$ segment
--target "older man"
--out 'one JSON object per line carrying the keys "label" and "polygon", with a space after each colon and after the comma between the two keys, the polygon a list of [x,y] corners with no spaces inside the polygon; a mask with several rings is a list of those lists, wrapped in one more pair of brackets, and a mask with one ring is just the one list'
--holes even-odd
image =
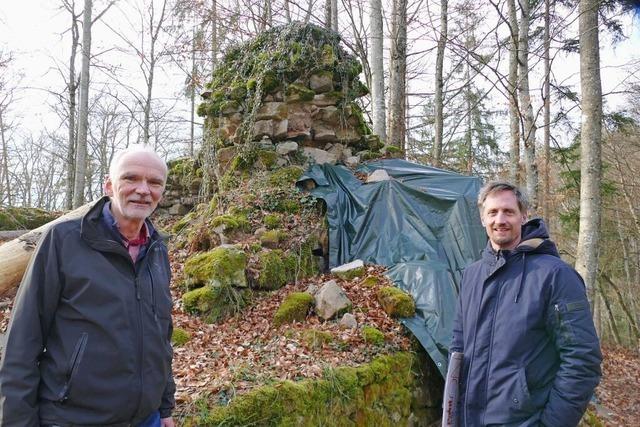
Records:
{"label": "older man", "polygon": [[482,222],[490,239],[481,259],[466,269],[462,281],[452,343],[450,350],[464,353],[461,381],[461,426],[530,426],[571,427],[577,425],[600,378],[601,354],[583,282],[575,270],[562,261],[541,219],[527,220],[527,202],[521,191],[509,183],[491,182],[481,190],[478,201]]}
{"label": "older man", "polygon": [[104,197],[82,218],[56,224],[42,238],[20,286],[7,333],[7,341],[0,365],[0,423],[3,427],[58,426],[174,426],[171,416],[175,387],[172,376],[170,272],[166,246],[148,218],[162,197],[168,168],[155,152],[142,146],[133,146],[114,155],[105,187],[108,197]]}

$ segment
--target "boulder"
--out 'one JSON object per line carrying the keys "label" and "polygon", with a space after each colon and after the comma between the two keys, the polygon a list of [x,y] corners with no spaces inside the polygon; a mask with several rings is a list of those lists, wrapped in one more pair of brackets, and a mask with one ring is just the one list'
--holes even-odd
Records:
{"label": "boulder", "polygon": [[313,97],[312,104],[318,107],[322,107],[333,106],[337,105],[339,101],[338,97],[337,97],[330,92],[326,93],[318,94]]}
{"label": "boulder", "polygon": [[321,72],[323,73],[313,74],[310,78],[310,87],[313,91],[317,93],[321,93],[328,92],[333,90],[333,73],[329,72]]}
{"label": "boulder", "polygon": [[354,128],[350,127],[346,127],[342,128],[336,128],[336,136],[338,140],[346,144],[353,143],[360,141],[361,136]]}
{"label": "boulder", "polygon": [[357,321],[354,315],[350,313],[345,313],[339,323],[339,326],[343,329],[357,329],[358,325]]}
{"label": "boulder", "polygon": [[286,103],[280,102],[266,102],[261,105],[258,111],[256,116],[256,120],[283,120],[287,118],[288,112],[288,107]]}
{"label": "boulder", "polygon": [[318,164],[326,164],[324,163],[334,164],[337,162],[337,158],[335,155],[323,150],[317,148],[309,147],[303,147],[303,154],[307,156],[313,163]]}
{"label": "boulder", "polygon": [[376,182],[387,181],[392,179],[388,174],[386,170],[380,169],[378,169],[371,173],[367,178],[367,183],[372,183]]}
{"label": "boulder", "polygon": [[350,168],[355,168],[359,165],[360,161],[359,157],[357,156],[348,156],[350,157],[346,157],[344,161],[345,165]]}
{"label": "boulder", "polygon": [[253,130],[253,138],[258,139],[262,138],[266,136],[272,139],[273,135],[274,122],[271,120],[259,120],[254,123]]}
{"label": "boulder", "polygon": [[315,310],[319,317],[325,320],[328,320],[351,310],[352,304],[343,290],[333,279],[323,284],[321,288],[314,296],[315,306]]}
{"label": "boulder", "polygon": [[298,148],[298,144],[294,141],[287,141],[277,144],[276,149],[277,154],[281,155],[283,156],[296,151]]}
{"label": "boulder", "polygon": [[231,245],[227,245],[219,247],[207,252],[194,255],[187,259],[184,266],[184,274],[189,287],[204,286],[226,286],[247,287],[247,282],[245,273],[245,269],[247,264],[247,258],[244,252]]}
{"label": "boulder", "polygon": [[281,140],[286,138],[288,134],[288,120],[285,118],[284,120],[274,121],[273,122],[272,134],[274,139],[277,140]]}
{"label": "boulder", "polygon": [[185,215],[189,212],[189,208],[182,204],[178,203],[176,204],[175,204],[169,208],[169,214],[172,215],[181,215],[179,216]]}
{"label": "boulder", "polygon": [[319,125],[314,125],[313,132],[313,137],[314,141],[325,142],[336,142],[337,140],[336,134],[334,129],[325,126]]}
{"label": "boulder", "polygon": [[364,264],[362,260],[356,260],[351,262],[331,269],[331,273],[336,275],[341,278],[345,280],[350,280],[356,277],[363,277],[365,269]]}

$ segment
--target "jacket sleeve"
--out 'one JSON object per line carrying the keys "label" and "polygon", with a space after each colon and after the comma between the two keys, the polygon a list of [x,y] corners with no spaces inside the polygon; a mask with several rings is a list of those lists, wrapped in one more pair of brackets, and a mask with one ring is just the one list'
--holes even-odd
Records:
{"label": "jacket sleeve", "polygon": [[547,316],[547,330],[554,343],[560,359],[559,367],[547,402],[541,417],[542,424],[546,426],[577,426],[599,381],[601,374],[600,364],[602,359],[599,342],[593,322],[583,282],[580,276],[572,268],[559,268],[554,274]]}
{"label": "jacket sleeve", "polygon": [[[171,367],[165,388],[162,396],[161,405],[159,409],[161,419],[170,417],[175,406],[175,394],[176,388]],[[171,346],[171,342],[173,330],[173,322],[172,319],[169,323],[169,327],[167,333],[167,339],[173,355],[173,351]],[[165,252],[164,264],[169,277],[171,276],[171,271],[168,256]]]}
{"label": "jacket sleeve", "polygon": [[54,230],[49,230],[43,237],[30,261],[18,291],[7,331],[5,346],[0,364],[0,424],[4,427],[28,427],[40,425],[38,410],[38,391],[40,379],[38,363],[46,343],[46,339],[57,307],[62,284],[59,279],[58,254],[53,236]]}

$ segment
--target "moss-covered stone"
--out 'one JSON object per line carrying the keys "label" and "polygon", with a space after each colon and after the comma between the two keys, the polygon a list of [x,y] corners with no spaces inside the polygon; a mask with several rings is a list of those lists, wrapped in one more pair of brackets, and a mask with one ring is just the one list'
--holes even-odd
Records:
{"label": "moss-covered stone", "polygon": [[[408,353],[398,353],[390,356],[381,356],[370,363],[357,367],[344,367],[327,370],[322,379],[297,382],[285,381],[261,387],[234,399],[226,406],[219,406],[214,402],[201,406],[203,415],[197,416],[190,420],[191,425],[206,426],[231,426],[244,425],[267,426],[390,426],[407,425],[412,411],[411,402],[411,394],[414,384],[414,379],[411,372],[412,355]],[[435,408],[431,413],[427,413],[421,423],[430,424],[438,418],[439,408]]]}
{"label": "moss-covered stone", "polygon": [[300,322],[304,321],[314,301],[313,296],[305,292],[295,292],[288,295],[281,304],[274,316],[273,323],[277,327],[285,323],[290,323],[296,321]]}
{"label": "moss-covered stone", "polygon": [[285,240],[287,236],[285,232],[278,229],[270,230],[263,233],[260,237],[260,241],[262,246],[270,248],[276,248],[279,244]]}
{"label": "moss-covered stone", "polygon": [[243,287],[247,286],[245,271],[247,260],[246,256],[243,251],[232,247],[219,247],[208,252],[195,255],[185,261],[184,272],[188,286],[193,287],[206,285],[217,286],[225,285]]}
{"label": "moss-covered stone", "polygon": [[308,329],[303,331],[301,339],[304,344],[307,348],[314,349],[319,349],[333,341],[333,336],[330,332],[313,329]]}
{"label": "moss-covered stone", "polygon": [[174,346],[181,346],[187,343],[191,338],[191,334],[187,331],[185,329],[179,328],[174,328],[172,334],[171,340]]}
{"label": "moss-covered stone", "polygon": [[384,343],[385,337],[381,331],[374,327],[368,325],[364,325],[362,329],[362,336],[365,342],[375,345],[380,345]]}
{"label": "moss-covered stone", "polygon": [[383,149],[381,150],[383,154],[393,158],[402,158],[404,154],[403,150],[401,148],[391,145],[385,145]]}
{"label": "moss-covered stone", "polygon": [[34,208],[16,207],[0,208],[0,230],[17,230],[21,229],[32,230],[52,221],[58,217],[60,213],[54,212],[49,212],[42,209]]}
{"label": "moss-covered stone", "polygon": [[271,229],[270,230],[278,228],[282,225],[282,220],[280,216],[276,214],[266,214],[263,219],[263,223],[267,229]]}
{"label": "moss-covered stone", "polygon": [[189,313],[198,314],[206,313],[213,308],[216,298],[216,294],[211,286],[205,286],[190,291],[183,294],[182,300],[185,311]]}
{"label": "moss-covered stone", "polygon": [[256,285],[259,289],[272,290],[280,288],[295,278],[296,266],[296,259],[291,255],[286,253],[278,249],[260,252],[258,255],[258,265],[259,273],[256,281]]}
{"label": "moss-covered stone", "polygon": [[304,173],[304,169],[300,166],[292,165],[293,166],[284,167],[279,169],[275,171],[270,175],[268,179],[268,183],[273,186],[281,188],[288,187],[292,186],[302,175]]}
{"label": "moss-covered stone", "polygon": [[184,216],[172,226],[171,231],[176,234],[179,233],[193,221],[197,216],[196,212],[194,211],[188,213],[188,214]]}
{"label": "moss-covered stone", "polygon": [[250,298],[250,294],[248,290],[235,288],[229,285],[220,285],[212,286],[208,285],[185,293],[182,298],[185,311],[189,313],[203,315],[206,322],[213,323],[227,316],[237,313],[246,306]]}
{"label": "moss-covered stone", "polygon": [[369,275],[364,279],[362,280],[361,285],[365,287],[370,288],[374,287],[380,284],[380,278],[377,276],[373,275]]}
{"label": "moss-covered stone", "polygon": [[218,216],[214,217],[211,221],[211,226],[215,228],[222,226],[224,227],[224,231],[234,231],[236,230],[246,232],[250,231],[250,224],[245,214],[225,214]]}
{"label": "moss-covered stone", "polygon": [[313,100],[315,92],[308,88],[298,84],[289,84],[285,92],[286,96],[286,102],[307,102]]}
{"label": "moss-covered stone", "polygon": [[276,152],[271,150],[260,150],[257,155],[258,156],[258,160],[262,166],[266,169],[271,169],[275,167],[277,162],[278,156]]}
{"label": "moss-covered stone", "polygon": [[382,287],[377,292],[377,299],[386,313],[393,317],[411,317],[415,315],[416,306],[412,297],[403,291],[395,287]]}

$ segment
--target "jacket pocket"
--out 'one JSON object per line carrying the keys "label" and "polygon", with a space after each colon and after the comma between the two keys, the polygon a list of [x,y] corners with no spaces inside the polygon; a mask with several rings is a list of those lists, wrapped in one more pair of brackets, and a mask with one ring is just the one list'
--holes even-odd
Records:
{"label": "jacket pocket", "polygon": [[513,388],[513,395],[509,398],[511,398],[511,405],[514,409],[522,411],[529,411],[531,408],[531,397],[529,389],[526,378],[525,369],[524,367],[518,370],[516,378],[516,387]]}
{"label": "jacket pocket", "polygon": [[68,368],[66,374],[65,382],[62,389],[58,395],[58,402],[62,404],[67,401],[72,381],[82,360],[88,338],[88,333],[83,332],[76,343],[74,350],[70,359]]}
{"label": "jacket pocket", "polygon": [[555,335],[562,345],[569,345],[574,344],[576,340],[574,331],[571,324],[577,313],[588,308],[586,301],[574,301],[576,302],[560,303],[554,305],[555,321]]}

